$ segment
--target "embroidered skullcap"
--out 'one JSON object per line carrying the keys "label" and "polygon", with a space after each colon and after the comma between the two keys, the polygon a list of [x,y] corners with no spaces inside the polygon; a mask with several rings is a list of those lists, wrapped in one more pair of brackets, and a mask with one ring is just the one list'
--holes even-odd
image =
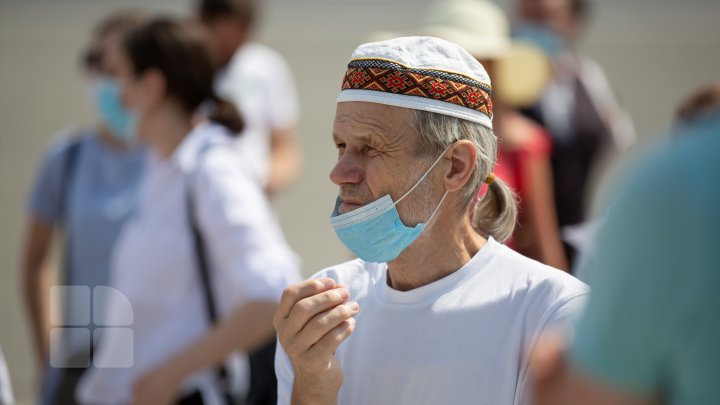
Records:
{"label": "embroidered skullcap", "polygon": [[365,44],[358,47],[353,53],[344,78],[337,102],[363,101],[432,112],[455,117],[482,124],[492,129],[492,107],[490,79],[485,69],[473,56],[456,44],[435,37],[401,37],[385,41]]}

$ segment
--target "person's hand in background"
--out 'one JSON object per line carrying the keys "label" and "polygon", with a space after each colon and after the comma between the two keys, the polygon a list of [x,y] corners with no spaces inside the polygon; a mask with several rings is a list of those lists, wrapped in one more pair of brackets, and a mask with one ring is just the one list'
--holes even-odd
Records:
{"label": "person's hand in background", "polygon": [[133,387],[133,392],[132,405],[170,405],[176,402],[180,393],[181,380],[172,369],[161,366],[145,374],[137,380]]}

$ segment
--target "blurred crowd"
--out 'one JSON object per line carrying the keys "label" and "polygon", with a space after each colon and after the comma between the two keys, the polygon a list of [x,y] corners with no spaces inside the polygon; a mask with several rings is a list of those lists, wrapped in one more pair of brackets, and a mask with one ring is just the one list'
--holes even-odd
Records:
{"label": "blurred crowd", "polygon": [[[272,321],[285,288],[301,281],[300,261],[286,241],[270,203],[297,182],[303,167],[297,131],[301,113],[291,68],[279,53],[254,39],[261,0],[197,0],[190,18],[159,16],[140,9],[119,10],[97,22],[78,63],[90,90],[98,120],[57,133],[40,162],[27,204],[22,270],[23,297],[37,362],[37,402],[44,404],[278,403],[275,369],[276,331]],[[519,213],[505,244],[524,256],[583,279],[593,290],[585,313],[579,321],[575,345],[560,337],[547,336],[534,350],[534,402],[551,404],[634,403],[656,400],[703,404],[709,380],[718,380],[717,350],[707,351],[719,336],[713,287],[719,276],[715,245],[720,218],[714,210],[720,194],[717,178],[719,84],[711,84],[693,94],[678,109],[668,151],[651,151],[644,164],[623,174],[614,204],[598,219],[588,215],[595,184],[635,141],[633,123],[599,64],[576,50],[593,11],[588,0],[516,0],[509,16],[492,2],[481,0],[437,0],[410,32],[367,32],[368,39],[381,40],[407,36],[433,36],[458,44],[484,66],[492,81],[493,130],[499,143],[493,173],[512,188]],[[479,225],[494,208],[481,204],[492,185],[492,177],[474,196],[470,217]],[[0,404],[14,403],[6,372],[0,355]],[[59,282],[51,286],[52,245],[60,241]]]}

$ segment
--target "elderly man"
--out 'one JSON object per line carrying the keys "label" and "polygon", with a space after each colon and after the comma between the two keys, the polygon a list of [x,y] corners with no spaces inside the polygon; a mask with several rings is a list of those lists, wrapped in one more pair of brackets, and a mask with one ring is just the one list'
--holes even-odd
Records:
{"label": "elderly man", "polygon": [[492,132],[492,109],[490,81],[483,66],[459,46],[431,37],[408,37],[360,46],[353,54],[339,95],[333,131],[339,159],[329,177],[341,188],[331,222],[339,238],[359,259],[323,270],[308,281],[290,287],[285,291],[275,318],[280,344],[276,358],[280,403],[307,404],[510,404],[522,402],[527,374],[527,348],[541,330],[564,322],[575,314],[588,291],[584,285],[567,274],[521,256],[501,244],[513,231],[516,213],[514,197],[508,186],[492,174],[498,144]]}

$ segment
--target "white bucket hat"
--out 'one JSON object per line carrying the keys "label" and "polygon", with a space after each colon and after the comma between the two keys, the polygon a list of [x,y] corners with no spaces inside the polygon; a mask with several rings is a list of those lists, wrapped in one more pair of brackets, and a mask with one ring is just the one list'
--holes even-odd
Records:
{"label": "white bucket hat", "polygon": [[341,93],[338,97],[337,102],[363,101],[433,112],[455,117],[482,124],[492,129],[492,115],[491,84],[487,73],[481,63],[460,46],[442,39],[430,37],[402,37],[384,41],[365,44],[358,47],[353,53],[343,80]]}

